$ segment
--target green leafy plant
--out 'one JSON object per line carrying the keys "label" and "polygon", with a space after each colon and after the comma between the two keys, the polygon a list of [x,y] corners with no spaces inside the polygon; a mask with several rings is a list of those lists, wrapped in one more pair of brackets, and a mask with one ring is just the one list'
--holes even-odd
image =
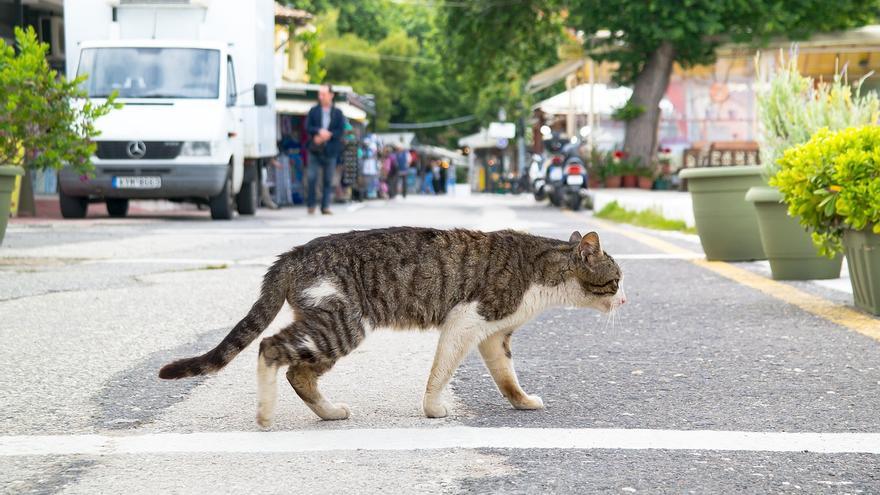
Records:
{"label": "green leafy plant", "polygon": [[[801,75],[797,68],[797,51],[793,49],[786,63],[781,53],[778,71],[770,78],[766,87],[757,97],[759,117],[763,127],[763,137],[761,145],[761,158],[768,177],[772,177],[779,169],[777,162],[785,150],[808,141],[817,130],[824,128],[835,130],[876,123],[880,112],[880,101],[874,92],[861,93],[862,79],[853,85],[849,84],[844,74],[837,74],[831,82],[821,82],[815,85],[813,79]],[[758,69],[758,80],[763,78]]]}
{"label": "green leafy plant", "polygon": [[646,110],[645,106],[633,103],[632,101],[629,101],[622,106],[617,108],[611,113],[611,119],[624,122],[628,122],[637,118],[644,114]]}
{"label": "green leafy plant", "polygon": [[835,131],[821,129],[806,143],[786,151],[778,162],[780,170],[770,181],[771,185],[779,189],[789,207],[789,214],[800,218],[800,223],[811,230],[814,241],[822,253],[829,256],[842,251],[841,236],[846,229],[862,230],[869,228],[880,235],[880,127],[871,125]]}
{"label": "green leafy plant", "polygon": [[655,174],[653,168],[649,167],[641,166],[637,166],[634,171],[636,176],[643,177],[653,178]]}
{"label": "green leafy plant", "polygon": [[115,94],[99,105],[83,98],[86,94],[79,86],[85,79],[85,75],[69,81],[58,77],[56,71],[51,70],[46,60],[47,45],[38,41],[34,30],[30,26],[26,31],[16,27],[15,36],[18,53],[0,38],[0,104],[2,108],[0,115],[0,164],[19,165],[34,169],[60,169],[67,164],[83,175],[93,169],[90,159],[95,150],[95,145],[91,140],[100,134],[93,121],[118,106],[114,101]]}

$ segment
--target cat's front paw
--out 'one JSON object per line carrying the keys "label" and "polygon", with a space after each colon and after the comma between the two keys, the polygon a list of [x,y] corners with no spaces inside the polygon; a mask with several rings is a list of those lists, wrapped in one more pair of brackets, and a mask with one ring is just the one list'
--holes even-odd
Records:
{"label": "cat's front paw", "polygon": [[424,404],[424,409],[425,415],[429,418],[442,418],[447,416],[449,411],[448,407],[445,403],[441,402],[434,402],[430,403],[426,401]]}
{"label": "cat's front paw", "polygon": [[262,414],[258,413],[256,417],[256,421],[257,425],[264,429],[267,429],[271,427],[273,422],[273,418],[266,416]]}
{"label": "cat's front paw", "polygon": [[544,404],[542,400],[539,396],[533,395],[529,395],[524,398],[525,399],[513,404],[516,409],[525,410],[535,410],[544,408]]}

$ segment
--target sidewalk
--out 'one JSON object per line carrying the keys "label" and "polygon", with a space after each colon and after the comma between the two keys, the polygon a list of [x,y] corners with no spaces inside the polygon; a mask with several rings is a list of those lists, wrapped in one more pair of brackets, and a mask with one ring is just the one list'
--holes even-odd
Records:
{"label": "sidewalk", "polygon": [[690,228],[695,226],[690,193],[674,191],[659,191],[635,189],[616,189],[596,189],[591,191],[595,211],[601,210],[604,206],[613,201],[617,201],[619,205],[630,210],[638,210],[656,209],[666,218],[684,221]]}

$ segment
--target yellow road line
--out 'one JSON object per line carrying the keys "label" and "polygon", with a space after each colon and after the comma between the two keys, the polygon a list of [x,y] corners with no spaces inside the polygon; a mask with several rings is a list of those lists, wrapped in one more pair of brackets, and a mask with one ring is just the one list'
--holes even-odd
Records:
{"label": "yellow road line", "polygon": [[[716,262],[703,259],[685,259],[690,262],[740,284],[757,290],[770,296],[798,307],[807,312],[876,340],[880,341],[880,320],[850,308],[808,293],[791,286],[724,262]],[[683,255],[695,253],[694,252],[645,233],[620,227],[595,218],[589,218],[590,221],[596,223],[604,229],[624,236],[668,254]],[[569,216],[582,220],[586,218],[571,212],[566,212]]]}

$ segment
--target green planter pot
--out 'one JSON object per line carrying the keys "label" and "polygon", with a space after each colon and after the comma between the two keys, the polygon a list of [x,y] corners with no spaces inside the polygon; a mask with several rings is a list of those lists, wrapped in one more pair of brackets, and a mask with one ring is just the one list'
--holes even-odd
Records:
{"label": "green planter pot", "polygon": [[741,261],[767,259],[762,246],[755,208],[745,200],[746,191],[752,187],[767,185],[762,174],[764,169],[760,166],[730,166],[687,169],[680,173],[681,179],[686,180],[692,199],[696,227],[707,259],[723,261]]}
{"label": "green planter pot", "polygon": [[4,165],[0,165],[0,244],[2,244],[10,214],[11,204],[11,194],[15,185],[15,180],[17,176],[23,175],[24,169],[14,166]]}
{"label": "green planter pot", "polygon": [[870,229],[860,231],[848,230],[844,232],[843,240],[856,306],[875,315],[880,315],[880,235],[872,233]]}
{"label": "green planter pot", "polygon": [[839,255],[832,259],[819,255],[808,232],[800,225],[797,219],[788,215],[787,206],[782,201],[782,196],[777,189],[770,187],[754,187],[749,189],[745,197],[747,201],[751,202],[757,211],[758,221],[763,249],[769,260],[773,279],[784,280],[837,279],[840,275],[843,256]]}

